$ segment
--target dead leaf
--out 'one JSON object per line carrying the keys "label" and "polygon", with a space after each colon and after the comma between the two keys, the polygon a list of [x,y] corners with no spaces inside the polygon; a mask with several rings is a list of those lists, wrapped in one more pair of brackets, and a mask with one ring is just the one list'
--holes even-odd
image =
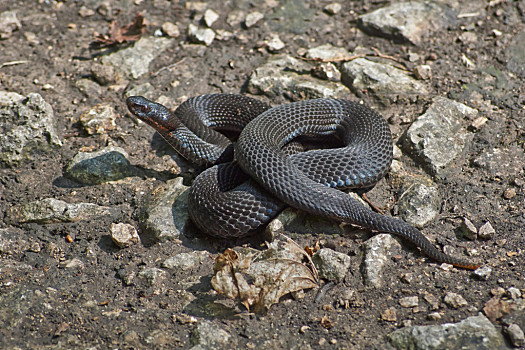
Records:
{"label": "dead leaf", "polygon": [[331,322],[327,316],[328,315],[324,315],[321,320],[321,326],[325,328],[325,329],[329,329],[333,327],[334,325],[332,321]]}
{"label": "dead leaf", "polygon": [[262,311],[279,302],[280,298],[289,293],[318,286],[318,274],[308,254],[293,241],[285,237],[285,240],[276,240],[268,245],[268,249],[264,251],[249,250],[244,252],[238,252],[228,249],[217,257],[214,267],[215,274],[212,279],[212,286],[219,293],[233,299],[238,299],[248,310],[252,309],[256,312]]}
{"label": "dead leaf", "polygon": [[132,23],[129,24],[122,27],[118,25],[117,21],[112,21],[110,25],[109,34],[100,34],[96,33],[96,38],[90,45],[93,47],[99,48],[111,46],[120,44],[128,42],[133,42],[139,40],[142,35],[146,32],[146,24],[144,16],[142,14],[138,13],[135,17]]}

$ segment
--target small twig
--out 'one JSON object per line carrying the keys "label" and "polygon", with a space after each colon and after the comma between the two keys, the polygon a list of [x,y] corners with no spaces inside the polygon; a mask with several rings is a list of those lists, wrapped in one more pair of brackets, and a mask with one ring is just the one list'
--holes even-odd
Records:
{"label": "small twig", "polygon": [[155,77],[163,71],[167,69],[171,69],[178,65],[184,61],[185,61],[186,57],[185,57],[180,60],[174,63],[167,66],[161,68],[152,74],[152,77]]}
{"label": "small twig", "polygon": [[18,60],[20,61],[15,61],[5,62],[0,65],[0,68],[21,64],[25,64],[30,62],[26,60]]}

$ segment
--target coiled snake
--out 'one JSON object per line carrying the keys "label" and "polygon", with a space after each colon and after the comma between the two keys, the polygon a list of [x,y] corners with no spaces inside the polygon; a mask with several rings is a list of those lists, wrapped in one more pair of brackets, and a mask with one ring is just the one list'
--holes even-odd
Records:
{"label": "coiled snake", "polygon": [[[289,205],[315,215],[333,218],[373,230],[396,234],[412,242],[433,260],[475,270],[479,266],[459,258],[450,256],[436,249],[421,232],[404,221],[373,212],[339,189],[371,187],[384,176],[392,161],[392,143],[390,131],[385,121],[380,115],[364,105],[344,100],[332,99],[316,99],[287,104],[272,108],[257,100],[242,95],[224,94],[211,94],[191,98],[182,104],[172,113],[165,107],[139,96],[128,97],[127,106],[131,113],[156,129],[178,153],[200,166],[209,167],[196,178],[190,190],[189,208],[192,221],[204,232],[221,237],[237,237],[254,233],[277,215],[285,206]],[[298,152],[303,142],[307,144],[314,139],[323,144],[338,143],[338,148],[324,148]],[[218,130],[238,139],[234,144]]]}

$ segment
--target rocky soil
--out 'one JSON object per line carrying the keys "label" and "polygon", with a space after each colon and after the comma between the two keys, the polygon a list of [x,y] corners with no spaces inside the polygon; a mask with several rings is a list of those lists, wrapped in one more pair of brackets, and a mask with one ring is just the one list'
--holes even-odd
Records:
{"label": "rocky soil", "polygon": [[[19,349],[195,348],[304,349],[503,349],[525,347],[525,3],[519,0],[413,2],[288,0],[204,2],[168,0],[40,1],[0,2],[0,348]],[[273,105],[317,97],[337,97],[363,102],[384,115],[394,136],[394,161],[388,176],[367,194],[374,204],[420,228],[439,249],[482,264],[475,272],[433,263],[405,241],[286,209],[264,234],[236,241],[208,238],[187,222],[186,191],[199,170],[176,154],[150,127],[129,116],[124,102],[127,95],[143,95],[173,108],[190,96],[219,92],[248,94]],[[283,228],[285,235],[315,255],[308,265],[299,253],[296,264],[311,282],[294,286],[273,279],[260,290],[277,295],[257,305],[218,294],[214,260],[229,247],[229,257],[257,254],[274,259],[251,261],[266,273],[277,256],[292,245],[277,232]],[[264,240],[276,239],[269,247]]]}

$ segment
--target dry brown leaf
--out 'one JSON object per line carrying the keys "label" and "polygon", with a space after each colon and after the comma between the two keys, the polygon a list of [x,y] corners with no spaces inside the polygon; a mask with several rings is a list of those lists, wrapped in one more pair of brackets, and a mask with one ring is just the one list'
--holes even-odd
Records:
{"label": "dry brown leaf", "polygon": [[318,274],[307,253],[291,240],[287,238],[283,240],[278,239],[268,245],[268,249],[262,252],[253,250],[245,252],[237,252],[229,249],[217,257],[214,268],[215,274],[212,279],[212,286],[218,292],[232,299],[238,299],[248,309],[257,312],[267,309],[272,305],[279,302],[280,298],[289,293],[318,286]]}
{"label": "dry brown leaf", "polygon": [[115,20],[111,22],[109,32],[109,34],[97,34],[95,39],[90,46],[99,48],[111,46],[121,44],[127,42],[133,42],[139,40],[142,35],[146,32],[146,24],[145,19],[143,15],[139,13],[135,17],[132,23],[124,26],[119,26]]}

